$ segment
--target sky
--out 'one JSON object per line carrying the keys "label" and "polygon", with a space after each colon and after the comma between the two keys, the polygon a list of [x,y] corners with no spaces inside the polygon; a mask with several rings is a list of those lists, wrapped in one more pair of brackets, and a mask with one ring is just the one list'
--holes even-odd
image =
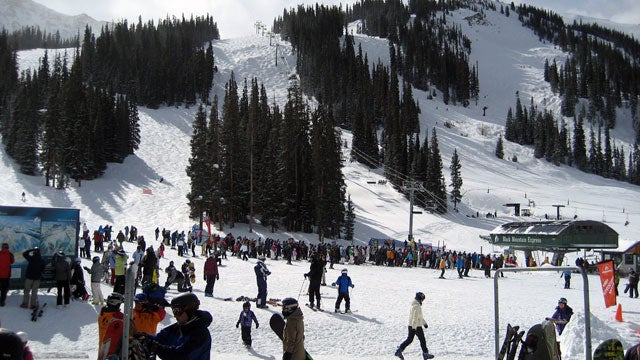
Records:
{"label": "sky", "polygon": [[[194,14],[201,15],[208,13],[213,16],[219,27],[222,39],[247,35],[255,33],[255,21],[260,21],[269,28],[276,17],[282,15],[284,9],[295,7],[299,4],[313,5],[317,2],[325,4],[354,4],[354,0],[349,1],[327,0],[322,1],[306,0],[186,0],[182,1],[168,0],[118,0],[93,2],[82,0],[33,0],[57,11],[69,15],[78,15],[84,13],[96,19],[105,21],[126,19],[130,21],[137,21],[139,15],[142,15],[143,21],[164,18],[167,14],[177,16]],[[526,3],[539,7],[548,8],[560,13],[586,16],[608,20],[624,24],[640,25],[640,2],[633,0],[515,0],[514,3]]]}
{"label": "sky", "polygon": [[[420,117],[422,135],[437,128],[446,180],[452,152],[456,148],[462,164],[463,198],[458,210],[440,216],[427,213],[414,215],[412,232],[418,241],[469,252],[501,253],[505,250],[480,238],[507,221],[538,220],[555,213],[554,204],[563,204],[562,217],[602,221],[618,232],[621,249],[635,242],[640,229],[640,187],[609,180],[534,158],[532,148],[506,142],[504,161],[493,156],[498,135],[503,134],[507,108],[515,105],[515,90],[525,98],[544,99],[549,109],[558,114],[559,101],[542,79],[544,58],[565,56],[550,44],[541,44],[533,33],[520,25],[515,18],[488,11],[486,25],[470,24],[463,20],[470,12],[457,10],[450,16],[473,42],[471,60],[480,64],[481,101],[466,108],[442,104],[440,95],[430,100],[423,91],[413,90],[422,110]],[[469,278],[456,279],[453,270],[447,270],[444,280],[438,279],[439,271],[419,268],[391,268],[342,264],[327,270],[327,284],[339,276],[341,268],[347,268],[355,286],[351,293],[353,314],[347,316],[313,312],[304,307],[306,346],[315,359],[388,360],[405,336],[410,304],[417,290],[427,294],[422,310],[429,325],[426,334],[429,350],[441,360],[485,360],[494,357],[494,280],[483,278],[481,271],[472,271]],[[190,155],[188,145],[196,108],[162,107],[158,109],[139,108],[141,141],[139,149],[121,164],[110,164],[103,177],[61,191],[44,187],[42,176],[22,176],[4,150],[0,148],[0,204],[11,206],[60,207],[80,209],[80,219],[91,229],[110,223],[116,231],[133,224],[155,249],[153,231],[156,227],[188,231],[195,222],[188,217],[185,195],[189,192],[189,180],[184,171]],[[193,289],[214,319],[210,329],[213,338],[212,359],[281,359],[281,345],[267,326],[270,315],[279,309],[256,310],[261,327],[253,331],[253,351],[242,347],[239,330],[234,327],[243,303],[223,299],[256,295],[254,260],[245,261],[231,258],[223,263],[213,298],[203,298],[204,284],[199,276],[204,262],[200,255],[194,260],[198,277]],[[566,297],[576,313],[560,339],[564,360],[585,359],[583,284],[579,275],[573,276],[571,289],[564,289],[559,272],[535,271],[508,275],[499,280],[500,338],[508,322],[527,329],[552,314],[559,297]],[[27,332],[37,359],[96,358],[98,309],[87,303],[74,302],[67,309],[55,309],[55,289],[48,293],[43,288],[39,298],[49,306],[41,320],[30,322],[28,310],[19,309],[22,291],[11,291],[6,306],[0,308],[1,326]],[[406,239],[408,234],[409,202],[388,183],[382,183],[382,169],[371,169],[348,160],[352,135],[342,131],[345,183],[356,209],[355,244],[366,244],[370,238]],[[257,77],[277,103],[282,106],[295,59],[288,43],[280,43],[281,60],[276,68],[273,57],[275,49],[266,37],[252,36],[213,42],[218,71],[213,90],[220,96],[232,70],[238,79]],[[640,315],[637,298],[619,297],[624,322],[615,321],[616,307],[605,308],[598,276],[588,276],[593,348],[606,339],[619,338],[626,349],[640,340]],[[307,262],[266,261],[271,272],[268,298],[282,299],[291,295],[306,303],[304,273],[310,269]],[[223,235],[286,239],[290,237],[310,243],[317,242],[317,234],[279,232],[275,233],[255,224],[252,234],[242,223],[230,229],[226,223],[218,231]],[[370,63],[389,61],[386,40],[357,35],[354,40],[367,52]],[[634,131],[621,120],[612,134],[618,144],[629,148],[627,136]],[[36,65],[43,50],[19,52],[20,68]],[[502,204],[518,202],[532,210],[532,218],[516,217]],[[337,297],[335,288],[322,287],[323,308],[331,310]],[[159,265],[164,269],[171,259],[179,265],[185,260],[169,249]],[[421,358],[417,340],[404,352],[407,359]],[[569,265],[577,257],[593,253],[568,253]],[[533,252],[539,264],[550,253]],[[175,321],[170,313],[159,329]],[[127,243],[124,248],[130,255],[135,246]],[[483,214],[496,212],[498,218],[486,218]],[[103,294],[108,295],[112,288],[102,285]],[[173,287],[167,298],[178,295]],[[487,106],[487,117],[482,116],[482,107]],[[622,109],[618,116],[629,116]],[[627,281],[621,279],[620,291]]]}
{"label": "sky", "polygon": [[[228,38],[249,35],[255,33],[254,23],[260,21],[270,28],[274,18],[282,15],[284,9],[295,7],[299,4],[313,5],[318,1],[308,0],[297,1],[293,0],[187,0],[182,1],[168,0],[120,0],[89,2],[82,0],[34,0],[58,12],[70,15],[78,15],[84,13],[96,19],[105,21],[127,19],[131,21],[137,21],[139,15],[142,15],[143,21],[164,18],[167,14],[178,16],[203,15],[207,13],[213,16],[218,25],[222,38]],[[329,0],[321,3],[339,5],[341,1]],[[345,4],[351,4],[356,1],[342,1]]]}

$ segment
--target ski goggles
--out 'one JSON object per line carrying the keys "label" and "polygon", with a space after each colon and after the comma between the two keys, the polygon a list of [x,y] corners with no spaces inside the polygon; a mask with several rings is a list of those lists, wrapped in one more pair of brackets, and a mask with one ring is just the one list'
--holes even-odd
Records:
{"label": "ski goggles", "polygon": [[172,306],[171,308],[175,318],[176,317],[177,317],[184,313],[185,311],[184,307],[180,306]]}

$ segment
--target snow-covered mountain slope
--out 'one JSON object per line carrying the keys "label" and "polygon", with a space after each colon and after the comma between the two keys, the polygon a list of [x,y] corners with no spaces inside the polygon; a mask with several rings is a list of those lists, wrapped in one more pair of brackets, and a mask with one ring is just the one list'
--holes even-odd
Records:
{"label": "snow-covered mountain slope", "polygon": [[11,32],[28,26],[39,27],[41,30],[51,34],[59,33],[62,39],[70,39],[76,36],[82,38],[86,26],[89,25],[94,33],[99,33],[101,27],[108,23],[104,21],[99,21],[92,18],[85,14],[72,16],[63,14],[55,11],[45,6],[30,0],[0,0],[0,26]]}

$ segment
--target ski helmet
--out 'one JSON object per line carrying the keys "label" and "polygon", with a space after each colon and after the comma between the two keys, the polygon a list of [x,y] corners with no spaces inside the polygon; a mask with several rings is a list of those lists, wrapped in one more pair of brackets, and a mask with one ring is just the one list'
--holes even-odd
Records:
{"label": "ski helmet", "polygon": [[243,308],[251,308],[251,305],[249,301],[247,301],[243,303]]}
{"label": "ski helmet", "polygon": [[194,312],[199,309],[200,302],[198,298],[195,294],[191,293],[185,293],[187,294],[180,295],[172,299],[170,305],[173,311],[175,316],[179,316],[181,313],[186,312],[190,315]]}
{"label": "ski helmet", "polygon": [[298,302],[295,298],[288,297],[282,300],[282,314],[286,317],[292,314],[298,307]]}
{"label": "ski helmet", "polygon": [[122,294],[113,292],[111,295],[108,296],[106,303],[111,306],[118,306],[124,302],[124,297]]}
{"label": "ski helmet", "polygon": [[147,302],[148,299],[146,294],[142,293],[139,293],[135,295],[134,301],[137,302]]}
{"label": "ski helmet", "polygon": [[343,274],[347,274],[348,272],[349,271],[345,268],[341,270],[342,275]]}
{"label": "ski helmet", "polygon": [[25,344],[27,344],[28,340],[28,334],[25,332],[20,331],[15,334],[21,339],[21,341]]}
{"label": "ski helmet", "polygon": [[92,259],[93,262],[96,263],[94,262],[99,262],[100,260],[101,259],[97,256],[94,256]]}
{"label": "ski helmet", "polygon": [[192,262],[188,259],[186,259],[185,262],[186,264],[190,264]]}
{"label": "ski helmet", "polygon": [[566,305],[567,303],[567,299],[563,297],[561,297],[558,301],[558,303],[562,303]]}
{"label": "ski helmet", "polygon": [[258,257],[258,261],[262,261],[262,262],[266,260],[267,259],[263,256],[259,256],[261,257]]}
{"label": "ski helmet", "polygon": [[415,295],[415,299],[419,301],[421,304],[423,300],[424,301],[426,297],[424,293],[420,292],[417,292]]}

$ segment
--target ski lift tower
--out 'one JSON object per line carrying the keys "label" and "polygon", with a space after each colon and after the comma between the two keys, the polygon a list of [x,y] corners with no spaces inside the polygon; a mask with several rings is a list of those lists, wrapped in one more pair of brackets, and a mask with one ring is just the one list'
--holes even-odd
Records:
{"label": "ski lift tower", "polygon": [[413,218],[414,210],[413,212],[414,196],[414,191],[419,190],[424,191],[424,187],[422,186],[421,182],[415,181],[404,181],[402,189],[409,192],[410,202],[409,222],[409,226],[408,241],[412,241],[413,237],[413,231],[412,233],[413,225]]}

